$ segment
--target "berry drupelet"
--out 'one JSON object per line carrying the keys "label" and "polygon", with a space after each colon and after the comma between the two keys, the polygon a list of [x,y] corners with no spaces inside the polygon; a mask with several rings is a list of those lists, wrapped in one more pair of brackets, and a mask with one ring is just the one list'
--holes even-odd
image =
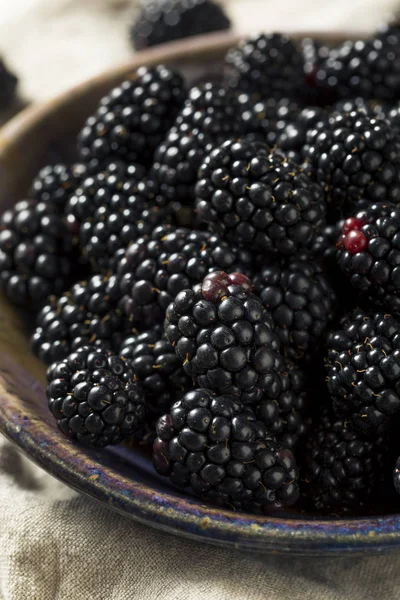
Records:
{"label": "berry drupelet", "polygon": [[50,411],[54,416],[61,431],[68,437],[86,445],[100,448],[113,444],[118,444],[124,439],[133,435],[145,420],[145,407],[143,390],[131,365],[127,362],[101,348],[83,346],[62,361],[54,363],[47,371],[48,386],[47,393]]}
{"label": "berry drupelet", "polygon": [[333,407],[337,414],[349,417],[357,430],[368,434],[385,429],[393,420],[393,416],[400,413],[400,322],[391,315],[382,313],[367,313],[358,309],[343,319],[341,323],[342,329],[332,332],[328,338],[327,381],[328,389],[333,399]]}
{"label": "berry drupelet", "polygon": [[207,232],[177,228],[167,224],[156,228],[149,237],[140,239],[128,248],[125,258],[121,261],[119,269],[121,291],[124,296],[121,305],[125,312],[138,327],[150,327],[155,323],[162,323],[165,316],[165,310],[179,292],[201,282],[208,273],[215,270],[239,270],[247,273],[251,272],[252,260],[250,253],[226,242]]}
{"label": "berry drupelet", "polygon": [[300,440],[302,440],[309,429],[309,420],[306,414],[307,408],[307,400],[306,381],[305,376],[301,368],[292,360],[285,358],[281,372],[281,380],[282,386],[279,395],[275,398],[268,398],[267,395],[260,401],[255,410],[257,418],[263,423],[270,434],[273,435],[280,444],[291,449],[297,446]]}
{"label": "berry drupelet", "polygon": [[183,80],[179,74],[162,65],[151,68],[141,67],[133,76],[114,89],[102,99],[95,114],[88,119],[78,138],[78,149],[81,160],[94,166],[99,165],[104,161],[117,156],[129,162],[139,162],[145,165],[151,164],[154,151],[164,137],[181,107],[185,96]]}
{"label": "berry drupelet", "polygon": [[279,338],[285,353],[294,358],[298,358],[311,351],[315,350],[334,314],[335,293],[321,267],[316,261],[308,260],[292,260],[274,263],[264,266],[253,279],[254,288],[273,320],[275,331]]}
{"label": "berry drupelet", "polygon": [[228,140],[209,154],[199,170],[199,180],[196,186],[196,212],[200,220],[208,223],[212,230],[229,240],[257,251],[293,255],[307,248],[325,224],[326,207],[322,188],[311,180],[296,164],[286,159],[284,155],[278,151],[270,153],[266,145],[242,141],[232,141]]}
{"label": "berry drupelet", "polygon": [[33,336],[32,345],[34,352],[41,360],[47,364],[66,358],[71,352],[75,351],[81,346],[92,345],[111,350],[117,352],[123,339],[132,329],[118,307],[120,293],[117,278],[113,276],[94,275],[86,281],[74,284],[70,290],[60,297],[51,297],[49,303],[38,314],[36,324],[36,330]]}
{"label": "berry drupelet", "polygon": [[189,488],[194,494],[221,506],[262,512],[294,504],[298,498],[299,492],[295,459],[291,451],[284,447],[280,447],[248,408],[244,408],[237,399],[227,396],[218,396],[209,390],[200,388],[189,391],[182,399],[173,405],[169,413],[160,418],[157,427],[158,436],[154,443],[153,462],[157,472],[166,476],[176,485]]}
{"label": "berry drupelet", "polygon": [[119,355],[132,365],[133,369],[142,385],[146,402],[146,411],[152,419],[167,412],[180,395],[191,387],[191,380],[186,374],[182,366],[182,362],[165,336],[162,325],[156,325],[151,329],[139,335],[131,335],[123,340],[120,347]]}
{"label": "berry drupelet", "polygon": [[319,418],[313,425],[312,435],[308,439],[305,451],[305,460],[304,471],[305,479],[303,491],[317,510],[339,512],[355,512],[366,505],[376,486],[383,477],[383,456],[384,450],[382,438],[367,438],[355,430],[350,419],[337,418],[330,410],[323,409]]}
{"label": "berry drupelet", "polygon": [[225,70],[225,83],[235,89],[239,89],[246,92],[255,93],[259,98],[272,97],[280,98],[290,96],[298,96],[299,90],[303,89],[305,77],[303,67],[303,59],[302,54],[288,37],[284,35],[274,33],[269,35],[263,34],[246,39],[236,48],[230,49],[226,57]]}
{"label": "berry drupelet", "polygon": [[207,153],[214,147],[230,137],[240,136],[243,131],[241,116],[243,108],[239,100],[239,94],[211,83],[205,83],[190,90],[188,98],[165,139],[159,146],[155,153],[154,164],[149,176],[161,185],[161,193],[171,200],[178,200],[185,204],[190,204],[194,198],[194,188],[197,178],[198,169]]}
{"label": "berry drupelet", "polygon": [[359,212],[345,220],[342,229],[342,234],[337,241],[337,260],[341,270],[348,279],[355,290],[374,304],[396,315],[400,315],[400,252],[399,248],[400,232],[400,206],[378,203]]}
{"label": "berry drupelet", "polygon": [[64,220],[58,213],[57,204],[38,202],[32,199],[19,201],[13,208],[6,210],[0,218],[0,286],[14,304],[32,308],[38,308],[50,294],[58,293],[64,289],[72,270],[71,258],[74,254],[72,240],[68,233]]}
{"label": "berry drupelet", "polygon": [[222,7],[212,0],[153,0],[149,1],[145,0],[142,4],[141,10],[131,30],[131,38],[135,49],[140,50],[160,44],[211,32],[229,29],[231,25],[229,20]]}
{"label": "berry drupelet", "polygon": [[13,100],[15,96],[18,80],[16,76],[8,69],[6,65],[2,59],[0,59],[0,109],[6,108]]}
{"label": "berry drupelet", "polygon": [[247,277],[239,273],[228,274],[221,272],[214,272],[207,276],[201,285],[181,291],[167,310],[166,315],[165,329],[168,340],[173,344],[175,351],[180,358],[188,375],[192,377],[197,384],[220,393],[240,396],[243,403],[257,404],[267,392],[269,397],[277,397],[281,389],[281,379],[279,375],[283,362],[278,338],[273,331],[272,319],[257,296],[251,293],[251,285]]}
{"label": "berry drupelet", "polygon": [[306,156],[311,165],[317,181],[326,188],[329,203],[335,208],[343,208],[346,214],[361,199],[371,202],[400,202],[400,137],[385,120],[371,117],[358,111],[347,113],[333,113],[329,120],[329,124],[320,123],[308,131]]}
{"label": "berry drupelet", "polygon": [[86,174],[86,167],[82,164],[75,164],[71,166],[63,164],[57,164],[53,165],[48,165],[41,169],[32,184],[30,191],[28,195],[38,201],[47,204],[55,204],[58,209],[60,214],[64,213],[68,200],[82,182]]}
{"label": "berry drupelet", "polygon": [[392,44],[389,36],[381,39],[377,38],[368,40],[348,41],[331,50],[326,60],[321,63],[316,75],[317,86],[332,93],[339,98],[349,98],[357,96],[382,100],[395,100],[399,97],[400,89],[400,61],[399,38]]}

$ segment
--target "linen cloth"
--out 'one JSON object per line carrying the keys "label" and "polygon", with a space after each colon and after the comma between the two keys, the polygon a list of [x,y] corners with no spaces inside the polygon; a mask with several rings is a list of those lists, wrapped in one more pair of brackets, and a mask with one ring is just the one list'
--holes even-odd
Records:
{"label": "linen cloth", "polygon": [[70,490],[24,458],[4,438],[0,438],[0,600],[277,600],[398,600],[400,596],[400,557],[339,558],[299,558],[276,556],[261,556],[223,549],[162,533],[112,512],[106,507]]}
{"label": "linen cloth", "polygon": [[[185,540],[136,523],[69,489],[32,464],[0,435],[0,600],[367,600],[400,600],[400,557],[338,558],[300,558],[246,554]],[[11,3],[0,0],[0,50],[20,76],[22,96],[29,100],[44,99],[131,56],[132,52],[127,39],[127,24],[132,14],[132,2],[127,0],[15,0]],[[278,2],[273,0],[233,0],[227,4],[235,23],[243,30],[258,28],[279,29],[349,30],[349,23],[360,31],[369,31],[393,5],[396,0],[311,0]]]}

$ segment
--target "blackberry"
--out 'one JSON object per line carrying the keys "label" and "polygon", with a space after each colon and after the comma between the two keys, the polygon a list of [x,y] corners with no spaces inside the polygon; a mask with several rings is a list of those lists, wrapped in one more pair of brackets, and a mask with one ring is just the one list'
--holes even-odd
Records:
{"label": "blackberry", "polygon": [[285,352],[291,356],[297,358],[314,349],[320,341],[334,313],[335,293],[321,267],[316,261],[308,260],[294,260],[274,263],[264,266],[258,274],[253,278],[254,288],[273,320],[275,331],[280,340]]}
{"label": "blackberry", "polygon": [[181,400],[174,404],[168,414],[160,418],[157,427],[158,437],[154,443],[153,464],[159,473],[166,476],[176,485],[189,488],[195,494],[217,505],[259,512],[294,504],[299,494],[295,458],[290,450],[279,446],[249,409],[243,407],[237,399],[227,396],[218,396],[209,390],[200,388],[188,392]]}
{"label": "blackberry", "polygon": [[396,100],[400,92],[400,61],[399,38],[393,40],[388,36],[384,38],[376,38],[368,40],[348,41],[331,50],[326,60],[321,64],[316,76],[317,83],[321,88],[331,91],[339,98],[346,98],[358,96],[365,98],[373,98],[381,100]]}
{"label": "blackberry", "polygon": [[388,106],[386,103],[379,102],[374,99],[370,100],[360,97],[350,98],[337,101],[332,105],[332,112],[348,113],[358,111],[372,118],[376,118],[383,119],[388,118],[388,113],[390,110],[391,105]]}
{"label": "blackberry", "polygon": [[397,104],[391,106],[385,113],[385,115],[390,124],[394,131],[398,134],[400,134],[400,102],[395,103]]}
{"label": "blackberry", "polygon": [[[134,163],[128,165],[122,161],[114,160],[106,163],[101,170],[94,173],[89,173],[84,177],[79,186],[70,196],[66,205],[65,212],[70,223],[75,226],[75,230],[79,232],[81,225],[88,219],[92,218],[96,211],[105,204],[109,204],[114,197],[118,202],[118,194],[122,193],[126,196],[130,194],[132,190],[147,190],[147,174],[145,168],[141,165]],[[158,205],[162,203],[157,194],[157,189],[154,190],[155,203]],[[141,204],[139,199],[135,204]],[[141,212],[141,208],[136,212]]]}
{"label": "blackberry", "polygon": [[286,159],[280,152],[270,153],[266,145],[242,141],[227,141],[207,156],[199,171],[199,180],[196,186],[196,212],[201,221],[207,222],[212,230],[231,241],[258,251],[293,255],[309,246],[325,223],[326,210],[323,189],[309,179],[296,164]]}
{"label": "blackberry", "polygon": [[162,323],[165,316],[165,310],[179,292],[201,281],[211,271],[224,269],[251,272],[252,259],[250,253],[226,242],[209,233],[183,228],[177,229],[170,225],[164,225],[155,229],[148,239],[142,238],[128,248],[125,259],[120,263],[121,291],[124,296],[122,305],[125,312],[137,326],[148,328],[155,323]]}
{"label": "blackberry", "polygon": [[123,339],[132,329],[118,307],[120,293],[117,278],[99,275],[94,275],[86,281],[74,284],[70,290],[60,297],[51,297],[48,304],[37,314],[36,327],[32,342],[32,346],[35,353],[41,360],[47,364],[66,358],[70,353],[76,351],[79,347],[87,345],[104,348],[117,352]]}
{"label": "blackberry", "polygon": [[287,36],[275,33],[271,34],[261,34],[244,40],[239,46],[228,51],[225,64],[225,83],[234,89],[257,94],[260,98],[267,97],[274,97],[278,98],[290,96],[297,96],[300,90],[304,88],[304,81],[303,58],[301,53]]}
{"label": "blackberry", "polygon": [[133,76],[122,83],[102,99],[95,114],[88,119],[78,137],[78,147],[80,158],[85,162],[89,162],[92,166],[99,165],[104,161],[117,156],[129,162],[139,162],[145,165],[151,164],[154,151],[164,137],[180,108],[185,96],[183,80],[179,74],[162,65],[151,68],[141,67]]}
{"label": "blackberry", "polygon": [[306,383],[305,376],[301,368],[292,360],[285,358],[281,373],[282,388],[278,398],[273,398],[263,397],[256,408],[256,416],[263,423],[270,434],[274,436],[281,445],[292,449],[302,440],[309,429],[309,420],[306,415],[307,403]]}
{"label": "blackberry", "polygon": [[327,189],[329,203],[334,207],[343,208],[346,214],[360,198],[372,202],[400,202],[400,138],[392,129],[389,123],[382,119],[372,118],[358,111],[348,113],[334,113],[329,120],[329,126],[321,123],[307,133],[307,157],[311,164],[317,181]]}
{"label": "blackberry", "polygon": [[68,200],[85,177],[86,169],[84,165],[80,164],[75,164],[71,166],[63,164],[57,164],[55,165],[48,165],[41,169],[34,180],[28,195],[36,200],[47,204],[51,203],[56,205],[60,213],[63,214]]}
{"label": "blackberry", "polygon": [[161,185],[161,193],[169,199],[178,200],[185,204],[190,204],[194,198],[194,188],[197,178],[198,169],[207,153],[218,144],[230,137],[240,136],[243,128],[241,117],[242,107],[237,93],[223,88],[211,83],[206,83],[191,89],[185,104],[165,139],[156,150],[153,168],[150,172],[150,177]]}
{"label": "blackberry", "polygon": [[279,374],[283,363],[278,337],[273,331],[272,319],[257,296],[251,293],[247,286],[242,285],[243,275],[239,285],[235,283],[236,274],[227,275],[223,273],[215,272],[205,278],[202,285],[181,291],[166,311],[165,329],[168,340],[173,344],[175,351],[182,361],[187,374],[192,377],[197,385],[225,394],[240,396],[244,403],[257,404],[266,393],[271,397],[277,397],[281,389],[281,379]]}
{"label": "blackberry", "polygon": [[308,253],[314,258],[318,259],[322,258],[327,266],[329,267],[328,276],[330,275],[329,271],[337,267],[336,257],[337,251],[337,242],[341,234],[344,221],[341,220],[332,225],[326,225],[315,239],[313,244]]}
{"label": "blackberry", "polygon": [[0,219],[0,286],[13,303],[30,308],[38,308],[50,294],[59,293],[64,287],[72,271],[73,245],[63,218],[59,215],[56,204],[46,204],[32,199],[19,201],[14,207],[4,212]]}
{"label": "blackberry", "polygon": [[211,32],[226,30],[232,26],[222,7],[212,0],[154,0],[149,2],[143,0],[140,14],[131,29],[130,35],[135,49],[140,50],[160,44]]}
{"label": "blackberry", "polygon": [[313,432],[307,443],[305,453],[305,485],[303,489],[305,493],[312,501],[316,509],[327,511],[356,511],[365,506],[383,476],[383,443],[380,438],[374,439],[367,438],[353,428],[351,420],[338,418],[325,409],[313,426]]}
{"label": "blackberry", "polygon": [[277,139],[288,124],[295,122],[301,109],[297,102],[289,98],[284,98],[276,99],[272,97],[255,102],[252,102],[247,94],[241,94],[239,97],[241,108],[241,120],[243,135],[250,141],[260,141],[265,143],[272,148],[277,144]]}
{"label": "blackberry", "polygon": [[162,206],[161,198],[156,192],[156,188],[151,181],[143,181],[138,183],[131,181],[125,183],[118,193],[111,194],[107,192],[100,196],[102,202],[95,210],[92,216],[85,221],[80,229],[80,245],[83,257],[90,262],[93,272],[100,272],[115,271],[120,259],[122,259],[129,244],[151,233],[158,224],[168,221],[173,213],[171,207]]}
{"label": "blackberry", "polygon": [[2,59],[0,59],[0,109],[6,108],[13,100],[15,96],[16,89],[18,81],[17,77],[8,69],[6,65]]}
{"label": "blackberry", "polygon": [[333,399],[333,404],[336,414],[351,418],[354,427],[368,434],[385,429],[393,419],[393,415],[400,413],[400,338],[399,334],[400,322],[392,315],[381,313],[368,313],[359,309],[342,319],[341,329],[332,332],[329,336],[327,344],[328,353],[327,372],[328,389]]}
{"label": "blackberry", "polygon": [[309,107],[300,111],[296,117],[287,123],[277,136],[276,143],[280,150],[284,152],[286,156],[299,164],[303,163],[303,150],[306,143],[307,135],[307,131],[317,124],[322,123],[328,124],[328,114],[323,108],[313,107]]}
{"label": "blackberry", "polygon": [[120,356],[130,363],[143,387],[146,401],[146,409],[152,419],[167,412],[180,395],[191,387],[191,381],[184,371],[180,359],[175,353],[173,348],[166,338],[161,325],[157,325],[142,334],[129,336],[122,341],[119,352]]}
{"label": "blackberry", "polygon": [[357,213],[345,221],[342,228],[343,232],[338,241],[337,260],[340,268],[357,292],[368,299],[373,304],[381,307],[385,310],[400,315],[400,269],[398,265],[400,260],[400,252],[398,248],[398,241],[400,237],[400,208],[396,205],[377,203]]}
{"label": "blackberry", "polygon": [[123,439],[133,435],[144,421],[145,412],[143,390],[131,365],[102,348],[83,346],[63,360],[52,365],[47,372],[48,385],[47,390],[50,411],[55,418],[60,429],[66,436],[83,444],[101,448],[111,444],[119,444]]}

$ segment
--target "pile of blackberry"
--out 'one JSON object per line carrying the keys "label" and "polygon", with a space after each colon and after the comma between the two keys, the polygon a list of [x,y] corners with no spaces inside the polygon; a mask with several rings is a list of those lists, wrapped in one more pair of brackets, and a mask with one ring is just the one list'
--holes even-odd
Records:
{"label": "pile of blackberry", "polygon": [[[48,165],[38,173],[25,199],[5,211],[0,220],[0,288],[14,304],[22,305],[34,328],[32,343],[34,353],[49,367],[47,393],[50,410],[64,436],[97,448],[125,442],[130,450],[140,443],[151,453],[155,469],[187,494],[228,509],[266,513],[291,507],[327,514],[380,514],[400,489],[400,451],[395,438],[400,417],[400,123],[397,64],[400,30],[393,26],[367,40],[328,48],[311,39],[298,43],[276,33],[246,40],[229,52],[218,79],[205,75],[195,86],[166,66],[143,67],[107,94],[78,134],[76,162]],[[211,21],[211,0],[162,0],[154,13],[152,3],[143,8],[141,20],[132,34],[137,47],[190,34],[205,21],[218,28],[224,19]],[[175,26],[167,24],[166,6],[176,9]]]}

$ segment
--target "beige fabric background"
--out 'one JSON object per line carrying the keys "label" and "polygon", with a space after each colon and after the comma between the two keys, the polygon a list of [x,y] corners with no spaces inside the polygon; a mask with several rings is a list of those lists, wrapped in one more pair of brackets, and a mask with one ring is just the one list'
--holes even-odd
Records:
{"label": "beige fabric background", "polygon": [[[122,517],[70,490],[33,465],[0,436],[0,600],[358,600],[400,600],[400,557],[347,558],[343,559],[263,557],[219,549],[160,533]],[[44,99],[120,61],[128,59],[132,51],[127,41],[126,25],[133,12],[132,2],[123,0],[0,0],[0,49],[21,77],[21,92],[27,101]],[[370,31],[395,4],[394,0],[233,0],[226,4],[239,30],[250,31],[257,22],[257,29],[344,30]]]}

